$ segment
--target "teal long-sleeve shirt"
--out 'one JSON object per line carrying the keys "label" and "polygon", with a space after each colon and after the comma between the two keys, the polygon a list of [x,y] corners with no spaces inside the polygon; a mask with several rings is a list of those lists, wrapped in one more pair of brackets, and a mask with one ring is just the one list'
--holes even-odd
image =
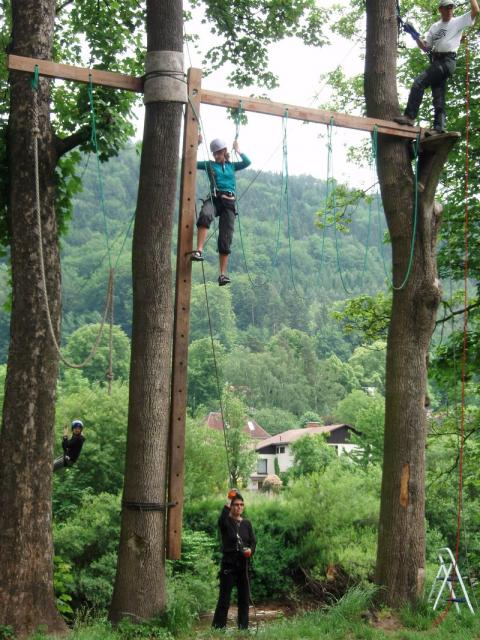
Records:
{"label": "teal long-sleeve shirt", "polygon": [[247,168],[251,163],[249,158],[241,152],[241,162],[234,162],[218,163],[214,161],[201,161],[197,162],[197,169],[206,171],[209,179],[212,191],[216,189],[220,191],[227,191],[236,192],[236,185],[235,172]]}

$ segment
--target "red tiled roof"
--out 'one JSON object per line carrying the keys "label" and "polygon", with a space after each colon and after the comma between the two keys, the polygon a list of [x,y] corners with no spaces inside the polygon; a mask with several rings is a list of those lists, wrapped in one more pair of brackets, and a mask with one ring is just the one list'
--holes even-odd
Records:
{"label": "red tiled roof", "polygon": [[[263,429],[255,420],[249,418],[246,422],[243,431],[253,439],[264,440],[270,437],[270,434]],[[223,431],[223,424],[220,412],[210,412],[206,419],[206,424],[211,428],[219,431]]]}

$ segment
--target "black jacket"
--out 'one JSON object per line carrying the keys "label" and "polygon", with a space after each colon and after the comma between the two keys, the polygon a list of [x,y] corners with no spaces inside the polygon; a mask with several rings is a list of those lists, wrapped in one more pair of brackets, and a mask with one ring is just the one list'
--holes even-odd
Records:
{"label": "black jacket", "polygon": [[230,510],[228,506],[224,506],[218,521],[222,543],[222,552],[223,556],[222,561],[222,565],[237,565],[246,563],[247,559],[243,555],[242,548],[249,547],[252,551],[253,556],[256,546],[256,541],[251,522],[247,519],[243,519],[239,522],[229,516]]}
{"label": "black jacket", "polygon": [[85,439],[83,435],[78,435],[78,436],[74,434],[69,440],[67,436],[63,437],[62,443],[62,447],[64,451],[66,456],[68,456],[69,462],[72,463],[76,462],[79,456]]}

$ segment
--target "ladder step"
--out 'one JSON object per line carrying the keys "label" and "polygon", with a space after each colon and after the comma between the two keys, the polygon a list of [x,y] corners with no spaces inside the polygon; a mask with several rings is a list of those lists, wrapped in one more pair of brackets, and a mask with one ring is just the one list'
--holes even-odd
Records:
{"label": "ladder step", "polygon": [[[458,579],[455,577],[448,577],[447,580],[447,582],[454,582]],[[442,577],[437,577],[436,580],[438,581],[442,581],[446,578]]]}
{"label": "ladder step", "polygon": [[464,598],[450,598],[446,600],[448,601],[446,602],[461,603],[466,603],[466,599]]}

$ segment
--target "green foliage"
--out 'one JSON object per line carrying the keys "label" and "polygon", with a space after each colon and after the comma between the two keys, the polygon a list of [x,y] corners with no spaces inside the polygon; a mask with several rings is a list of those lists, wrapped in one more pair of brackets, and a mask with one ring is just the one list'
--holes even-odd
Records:
{"label": "green foliage", "polygon": [[[230,290],[224,291],[218,287],[218,284],[208,283],[206,287],[209,308],[213,334],[216,339],[228,348],[231,348],[235,343],[237,332],[235,318],[232,305],[232,296]],[[193,285],[191,293],[191,312],[192,322],[190,332],[190,337],[192,341],[207,338],[209,335],[209,317],[207,311],[205,294],[205,287],[202,285]]]}
{"label": "green foliage", "polygon": [[[89,324],[75,331],[69,338],[63,354],[68,361],[78,364],[84,362],[92,352],[97,341],[101,327],[101,324]],[[109,370],[110,345],[109,340],[109,325],[105,324],[94,355],[90,362],[82,370],[83,375],[91,382],[104,382]],[[127,381],[129,376],[130,354],[130,341],[121,328],[114,325],[112,329],[112,367],[114,379]]]}
{"label": "green foliage", "polygon": [[174,637],[169,630],[162,626],[162,622],[158,620],[154,620],[143,622],[131,622],[129,619],[125,618],[118,624],[117,629],[118,635],[121,640],[135,640],[139,639],[152,640],[173,640]]}
{"label": "green foliage", "polygon": [[298,478],[305,475],[323,472],[330,463],[337,458],[334,448],[330,446],[326,443],[326,437],[322,434],[318,434],[311,436],[305,436],[300,438],[291,445],[291,449],[294,460],[294,464],[288,472],[289,477]]}
{"label": "green foliage", "polygon": [[[56,521],[65,520],[75,511],[85,495],[105,492],[116,494],[121,490],[123,483],[123,473],[125,456],[128,401],[128,387],[118,382],[112,384],[112,395],[108,395],[106,389],[97,386],[89,387],[78,371],[73,373],[60,387],[57,409],[57,452],[61,453],[61,437],[64,425],[69,425],[72,419],[78,418],[83,420],[85,427],[84,431],[85,441],[79,460],[72,466],[54,475],[54,486],[53,505]],[[67,381],[71,384],[77,383],[72,387],[65,386]]]}
{"label": "green foliage", "polygon": [[284,431],[298,427],[298,419],[295,415],[288,411],[272,406],[270,407],[261,408],[251,412],[252,416],[260,426],[264,428],[270,435],[275,435]]}
{"label": "green foliage", "polygon": [[338,320],[342,323],[343,330],[348,334],[353,333],[357,333],[361,335],[363,340],[369,343],[381,339],[386,338],[386,333],[390,322],[391,302],[391,296],[381,292],[374,296],[362,295],[351,299],[345,302],[341,311],[333,311],[331,316]]}
{"label": "green foliage", "polygon": [[73,591],[74,585],[74,579],[71,570],[72,568],[70,564],[58,556],[54,556],[54,588],[57,601],[57,608],[64,617],[69,618],[73,615],[73,610],[70,604],[72,600],[72,596],[69,594]]}
{"label": "green foliage", "polygon": [[217,494],[226,488],[227,478],[227,458],[225,448],[225,442],[223,433],[207,427],[203,417],[197,420],[187,419],[185,450],[185,480],[184,493],[186,501],[197,500],[207,495]]}
{"label": "green foliage", "polygon": [[241,400],[233,394],[230,389],[225,388],[223,395],[223,401],[225,416],[225,430],[226,446],[228,450],[228,462],[231,481],[233,486],[238,486],[241,481],[245,487],[248,483],[248,480],[255,464],[256,458],[256,454],[251,445],[251,438],[244,433],[244,429],[247,418],[247,411],[245,406]]}
{"label": "green foliage", "polygon": [[238,88],[254,84],[271,88],[277,85],[276,77],[268,69],[268,48],[270,44],[287,37],[298,37],[307,44],[319,46],[326,42],[323,32],[326,12],[318,7],[313,0],[299,0],[287,3],[282,1],[268,2],[264,0],[260,2],[248,2],[226,4],[217,0],[194,0],[191,4],[193,8],[198,7],[202,13],[204,23],[210,23],[212,32],[218,44],[207,52],[206,61],[211,70],[215,70],[227,63],[233,64],[233,70],[230,76],[230,83]]}
{"label": "green foliage", "polygon": [[309,422],[318,423],[319,425],[323,425],[322,418],[322,417],[314,412],[310,411],[308,411],[301,416],[300,421],[300,425],[302,428],[306,426]]}
{"label": "green foliage", "polygon": [[207,336],[193,341],[192,341],[189,347],[188,370],[188,404],[192,412],[196,412],[199,406],[213,407],[219,404],[219,393],[216,372],[222,370],[222,366],[225,350],[222,344],[216,339],[212,347],[211,337]]}
{"label": "green foliage", "polygon": [[10,626],[1,624],[0,627],[0,640],[15,640],[16,637],[13,628]]}
{"label": "green foliage", "polygon": [[[86,495],[75,512],[68,521],[54,525],[54,543],[56,552],[62,559],[62,563],[56,568],[59,573],[59,579],[66,593],[78,600],[88,603],[100,609],[104,609],[108,606],[112,592],[116,565],[116,552],[118,543],[120,526],[120,497],[105,493],[101,493],[95,496]],[[65,581],[65,566],[70,566],[72,571],[72,580]]]}

